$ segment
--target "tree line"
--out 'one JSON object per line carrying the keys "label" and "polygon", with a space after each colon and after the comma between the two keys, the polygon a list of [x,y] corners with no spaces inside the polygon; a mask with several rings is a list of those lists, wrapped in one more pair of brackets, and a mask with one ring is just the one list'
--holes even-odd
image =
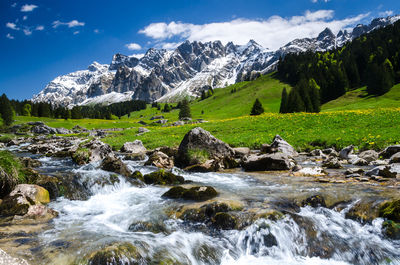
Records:
{"label": "tree line", "polygon": [[321,109],[319,105],[335,99],[343,95],[349,90],[365,86],[369,95],[377,96],[388,92],[393,85],[400,82],[400,21],[392,25],[379,29],[375,30],[356,39],[340,48],[324,52],[313,52],[309,51],[297,54],[288,54],[278,62],[278,77],[292,85],[293,89],[289,93],[286,91],[282,91],[282,101],[281,112],[296,112],[300,111],[317,112]]}

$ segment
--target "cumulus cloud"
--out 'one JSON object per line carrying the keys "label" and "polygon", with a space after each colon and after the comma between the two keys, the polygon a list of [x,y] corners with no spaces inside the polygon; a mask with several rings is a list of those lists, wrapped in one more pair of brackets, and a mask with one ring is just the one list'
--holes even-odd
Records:
{"label": "cumulus cloud", "polygon": [[42,25],[38,25],[35,29],[35,30],[40,31],[44,30],[44,26]]}
{"label": "cumulus cloud", "polygon": [[13,36],[9,33],[5,36],[9,39],[14,39],[14,36]]}
{"label": "cumulus cloud", "polygon": [[7,22],[9,23],[6,23],[6,27],[14,30],[20,30],[20,28],[18,28],[16,24],[11,22]]}
{"label": "cumulus cloud", "polygon": [[62,22],[58,20],[52,23],[54,29],[55,28],[56,28],[60,26],[68,26],[70,28],[81,26],[84,26],[85,24],[84,22],[80,22],[77,20],[73,20],[69,22]]}
{"label": "cumulus cloud", "polygon": [[26,4],[21,7],[21,12],[30,12],[34,10],[34,9],[38,7],[39,6],[37,6],[33,4]]}
{"label": "cumulus cloud", "polygon": [[24,34],[27,36],[31,35],[32,33],[32,31],[30,29],[26,28],[24,29],[23,30]]}
{"label": "cumulus cloud", "polygon": [[225,22],[212,23],[206,24],[195,24],[179,22],[174,21],[169,23],[162,22],[150,24],[138,32],[152,39],[158,43],[167,46],[168,43],[185,40],[206,42],[209,41],[219,40],[226,44],[227,42],[232,41],[236,44],[244,44],[253,39],[263,46],[272,49],[277,49],[293,39],[308,37],[314,37],[327,27],[336,32],[342,29],[358,23],[370,14],[362,14],[340,20],[334,19],[334,10],[319,10],[314,12],[306,11],[303,15],[286,18],[278,16],[273,16],[267,19],[255,20],[240,18]]}
{"label": "cumulus cloud", "polygon": [[131,43],[124,45],[130,50],[138,50],[142,49],[141,45],[140,45],[136,43]]}

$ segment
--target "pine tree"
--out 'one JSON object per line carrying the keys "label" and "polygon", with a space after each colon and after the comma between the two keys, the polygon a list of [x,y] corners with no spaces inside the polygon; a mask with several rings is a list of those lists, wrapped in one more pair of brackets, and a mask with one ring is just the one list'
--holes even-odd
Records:
{"label": "pine tree", "polygon": [[288,97],[286,89],[286,87],[284,87],[282,91],[281,102],[280,109],[280,113],[287,113]]}
{"label": "pine tree", "polygon": [[254,103],[250,113],[250,115],[259,115],[263,113],[264,113],[264,109],[261,103],[258,99],[259,98],[257,98]]}
{"label": "pine tree", "polygon": [[183,99],[185,100],[181,101],[180,106],[179,119],[187,118],[191,118],[191,112],[189,102],[187,99]]}
{"label": "pine tree", "polygon": [[310,97],[312,106],[312,111],[310,112],[314,112],[319,113],[320,111],[320,99],[319,90],[320,88],[314,79],[310,79],[309,82]]}
{"label": "pine tree", "polygon": [[300,112],[304,112],[305,110],[304,102],[302,100],[297,90],[298,89],[293,88],[289,94],[288,99],[288,111],[289,113]]}
{"label": "pine tree", "polygon": [[11,125],[13,121],[13,110],[11,104],[9,100],[5,94],[3,94],[0,99],[0,113],[1,117],[3,120],[3,124],[7,126]]}

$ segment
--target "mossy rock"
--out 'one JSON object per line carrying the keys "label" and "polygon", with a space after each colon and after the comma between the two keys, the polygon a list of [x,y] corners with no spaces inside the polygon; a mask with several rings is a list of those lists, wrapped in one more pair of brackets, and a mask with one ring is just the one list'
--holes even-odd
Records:
{"label": "mossy rock", "polygon": [[71,154],[71,157],[74,162],[79,165],[83,165],[89,163],[91,154],[90,150],[86,148],[80,148],[75,151],[75,152]]}
{"label": "mossy rock", "polygon": [[384,203],[379,209],[379,217],[382,217],[395,222],[400,223],[400,199],[398,199],[393,201]]}
{"label": "mossy rock", "polygon": [[167,230],[163,223],[155,223],[144,221],[141,221],[133,223],[129,226],[128,230],[134,232],[151,232],[155,234],[161,233],[165,233],[168,231]]}
{"label": "mossy rock", "polygon": [[50,176],[40,175],[38,179],[37,179],[35,183],[40,186],[44,188],[48,191],[50,199],[53,200],[60,196],[60,193],[59,188],[60,182],[56,177]]}
{"label": "mossy rock", "polygon": [[16,195],[12,196],[8,196],[6,199],[4,199],[0,205],[0,215],[3,216],[11,216],[18,215],[22,216],[28,213],[28,210],[31,204],[28,200],[24,199],[22,195]]}
{"label": "mossy rock", "polygon": [[144,182],[147,184],[170,185],[183,184],[185,181],[183,177],[181,176],[176,175],[171,172],[170,172],[162,170],[159,171],[144,175]]}
{"label": "mossy rock", "polygon": [[145,264],[144,259],[139,252],[136,247],[129,243],[116,243],[106,247],[100,250],[94,252],[85,257],[84,259],[77,262],[77,264],[98,265],[134,265]]}
{"label": "mossy rock", "polygon": [[26,181],[25,175],[23,170],[23,166],[20,160],[15,157],[11,152],[7,151],[0,151],[0,198],[4,198],[7,195],[14,189],[16,185],[21,183],[25,183]]}
{"label": "mossy rock", "polygon": [[315,208],[318,207],[326,207],[325,199],[320,195],[316,195],[309,197],[302,201],[301,205],[302,207],[306,206],[310,206]]}
{"label": "mossy rock", "polygon": [[396,240],[399,240],[400,238],[400,223],[397,223],[390,220],[383,222],[382,226],[384,234],[389,238]]}
{"label": "mossy rock", "polygon": [[186,189],[180,186],[176,187],[174,187],[169,190],[161,196],[164,197],[174,199],[180,199],[198,201],[203,201],[211,199],[217,196],[218,194],[216,190],[213,187],[209,186],[203,186],[193,187],[189,189]]}
{"label": "mossy rock", "polygon": [[136,171],[132,173],[130,177],[141,181],[144,182],[144,178],[142,173],[140,171]]}
{"label": "mossy rock", "polygon": [[232,215],[232,214],[224,212],[219,212],[214,216],[212,220],[213,224],[215,227],[220,229],[227,230],[235,229],[237,225],[237,218]]}

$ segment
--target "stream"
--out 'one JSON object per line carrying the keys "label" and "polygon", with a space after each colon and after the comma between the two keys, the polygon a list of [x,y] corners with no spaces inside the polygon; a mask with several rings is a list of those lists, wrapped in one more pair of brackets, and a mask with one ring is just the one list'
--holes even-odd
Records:
{"label": "stream", "polygon": [[[73,264],[78,259],[113,242],[130,242],[153,264],[159,264],[166,257],[177,262],[172,264],[220,264],[224,265],[249,264],[400,264],[400,241],[390,240],[383,236],[381,226],[384,219],[378,218],[363,224],[345,217],[346,213],[353,204],[361,200],[383,201],[388,198],[399,196],[400,192],[398,188],[360,183],[356,185],[323,183],[318,183],[306,177],[294,177],[287,174],[246,173],[238,170],[219,173],[188,173],[174,168],[174,173],[182,176],[196,185],[211,185],[220,193],[216,200],[238,201],[244,205],[243,211],[257,211],[272,205],[284,205],[287,200],[302,200],[311,195],[320,194],[329,202],[347,201],[346,207],[330,209],[321,207],[300,207],[299,211],[290,213],[286,208],[285,215],[281,218],[274,220],[260,218],[241,230],[220,230],[212,229],[201,223],[189,223],[173,217],[171,210],[194,203],[161,198],[170,187],[147,185],[141,187],[131,183],[121,176],[115,182],[115,174],[101,170],[96,163],[83,166],[75,166],[70,159],[49,158],[20,152],[14,147],[12,151],[21,156],[31,156],[39,159],[43,165],[37,170],[43,174],[58,176],[65,174],[79,175],[78,184],[86,187],[87,199],[75,200],[60,197],[50,203],[49,207],[59,212],[59,216],[47,224],[42,224],[39,229],[34,225],[18,226],[19,232],[9,234],[6,238],[0,239],[0,248],[13,255],[25,259],[31,264]],[[143,162],[124,161],[132,171],[138,170],[145,174],[158,169],[143,166]],[[160,229],[144,229],[132,230],[132,224],[140,224],[144,222]],[[12,229],[0,225],[0,232]]]}

